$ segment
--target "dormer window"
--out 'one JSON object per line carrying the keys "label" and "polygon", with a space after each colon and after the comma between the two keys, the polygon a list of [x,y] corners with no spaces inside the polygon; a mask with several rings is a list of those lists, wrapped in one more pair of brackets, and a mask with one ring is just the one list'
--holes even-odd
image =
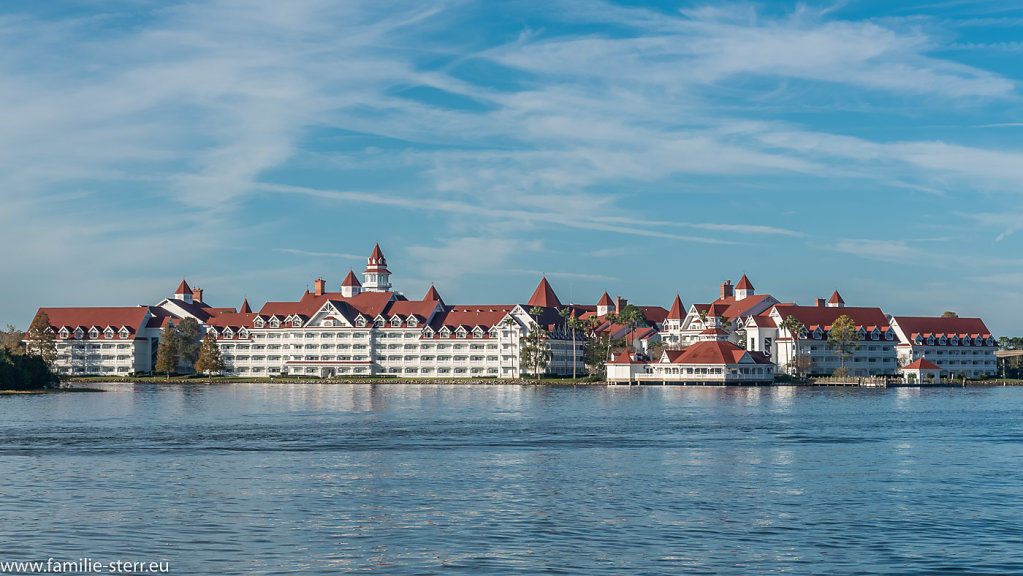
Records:
{"label": "dormer window", "polygon": [[326,327],[330,327],[334,326],[334,321],[330,319],[327,319],[323,320],[322,325]]}
{"label": "dormer window", "polygon": [[923,337],[919,335],[917,335],[915,339],[916,344],[920,345],[921,344],[923,343]]}
{"label": "dormer window", "polygon": [[223,334],[222,332],[223,337],[228,339],[233,338],[233,331],[229,328],[231,327],[228,327],[224,329]]}
{"label": "dormer window", "polygon": [[401,318],[397,316],[396,316],[391,319],[391,326],[394,327],[400,327],[401,325]]}
{"label": "dormer window", "polygon": [[104,336],[105,338],[110,339],[114,338],[114,334],[115,334],[114,330],[110,327],[107,327],[104,331]]}
{"label": "dormer window", "polygon": [[816,328],[813,334],[813,338],[818,340],[823,338],[823,332],[820,328]]}
{"label": "dormer window", "polygon": [[238,335],[241,338],[248,338],[249,334],[246,328],[245,329],[244,327],[239,330]]}
{"label": "dormer window", "polygon": [[130,331],[126,328],[128,327],[122,327],[119,331],[119,336],[122,338],[128,338],[130,335]]}
{"label": "dormer window", "polygon": [[276,317],[271,317],[269,324],[271,328],[278,328],[280,325],[280,320]]}
{"label": "dormer window", "polygon": [[890,331],[885,333],[885,339],[890,341],[893,340],[894,340],[894,334]]}
{"label": "dormer window", "polygon": [[92,327],[89,331],[89,337],[93,339],[98,338],[99,336],[99,331],[96,327]]}
{"label": "dormer window", "polygon": [[448,327],[444,326],[440,331],[440,335],[445,338],[450,337],[451,333],[451,332]]}
{"label": "dormer window", "polygon": [[418,323],[418,321],[414,316],[410,316],[407,321],[407,325],[410,327],[417,327]]}
{"label": "dormer window", "polygon": [[375,319],[374,324],[375,327],[382,327],[386,325],[386,323],[384,319],[379,317]]}
{"label": "dormer window", "polygon": [[927,344],[930,345],[934,345],[934,343],[935,341],[933,336],[928,336],[927,339]]}
{"label": "dormer window", "polygon": [[74,338],[77,339],[82,339],[84,336],[84,331],[79,327],[77,327],[74,331]]}
{"label": "dormer window", "polygon": [[460,338],[465,338],[467,334],[468,333],[466,329],[462,327],[460,327],[456,329],[456,336]]}
{"label": "dormer window", "polygon": [[360,317],[356,318],[355,325],[358,327],[365,327],[366,325],[366,320],[362,316],[358,316]]}
{"label": "dormer window", "polygon": [[66,328],[62,327],[58,333],[61,339],[68,339],[68,338],[70,334],[68,330]]}
{"label": "dormer window", "polygon": [[480,328],[478,327],[473,330],[473,336],[477,338],[482,338],[484,334],[484,331]]}
{"label": "dormer window", "polygon": [[262,317],[257,316],[254,320],[253,324],[255,328],[263,328],[265,324],[265,322]]}
{"label": "dormer window", "polygon": [[302,322],[301,318],[297,317],[294,317],[291,323],[293,327],[300,327],[302,326]]}
{"label": "dormer window", "polygon": [[423,332],[423,333],[426,337],[431,338],[434,336],[434,332],[430,327],[426,327]]}
{"label": "dormer window", "polygon": [[996,345],[995,344],[995,341],[993,337],[989,337],[987,340],[987,345],[992,346]]}
{"label": "dormer window", "polygon": [[948,339],[944,336],[941,336],[939,342],[940,345],[945,345],[948,343]]}
{"label": "dormer window", "polygon": [[959,344],[959,340],[957,336],[953,336],[950,340],[950,344],[954,346],[960,345]]}

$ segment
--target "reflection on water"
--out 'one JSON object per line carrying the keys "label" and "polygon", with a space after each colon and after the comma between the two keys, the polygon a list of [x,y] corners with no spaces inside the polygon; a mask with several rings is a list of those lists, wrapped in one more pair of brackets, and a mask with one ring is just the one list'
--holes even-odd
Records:
{"label": "reflection on water", "polygon": [[290,572],[533,574],[548,571],[566,574],[757,574],[774,573],[1005,574],[1022,572],[1023,520],[1022,388],[890,390],[774,388],[319,385],[143,386],[110,384],[107,393],[0,397],[0,525],[4,526],[2,560],[93,557],[168,560],[174,573],[276,574]]}

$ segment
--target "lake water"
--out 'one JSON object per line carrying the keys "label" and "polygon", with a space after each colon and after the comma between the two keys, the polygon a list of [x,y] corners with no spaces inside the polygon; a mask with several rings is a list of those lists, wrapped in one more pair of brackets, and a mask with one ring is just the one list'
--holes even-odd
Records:
{"label": "lake water", "polygon": [[0,397],[0,560],[165,561],[173,574],[440,574],[878,574],[1023,574],[1023,388],[897,389],[307,385],[138,386],[110,384],[106,393]]}

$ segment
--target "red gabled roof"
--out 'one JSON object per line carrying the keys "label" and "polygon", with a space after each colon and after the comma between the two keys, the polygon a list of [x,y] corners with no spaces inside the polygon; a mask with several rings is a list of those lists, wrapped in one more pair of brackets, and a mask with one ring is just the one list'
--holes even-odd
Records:
{"label": "red gabled roof", "polygon": [[765,328],[773,328],[777,327],[776,322],[769,316],[765,314],[750,317],[754,325],[758,327]]}
{"label": "red gabled roof", "polygon": [[188,286],[187,282],[183,279],[177,289],[173,294],[177,295],[179,294],[192,296],[192,289]]}
{"label": "red gabled roof", "polygon": [[248,303],[247,298],[245,299],[244,299],[240,309],[239,308],[239,313],[248,314],[252,312],[252,311]]}
{"label": "red gabled roof", "polygon": [[644,312],[644,317],[648,323],[662,324],[666,318],[669,311],[659,306],[636,306]]}
{"label": "red gabled roof", "polygon": [[436,332],[446,325],[452,331],[459,326],[467,326],[469,330],[478,325],[485,330],[496,325],[509,313],[516,307],[509,305],[497,305],[493,306],[477,305],[467,305],[450,307],[436,314],[430,324],[431,328]]}
{"label": "red gabled roof", "polygon": [[750,282],[744,273],[743,276],[735,287],[735,289],[754,290],[753,286]]}
{"label": "red gabled roof", "polygon": [[607,362],[610,364],[624,364],[643,363],[641,362],[634,361],[629,353],[628,349],[624,349],[618,356]]}
{"label": "red gabled roof", "polygon": [[938,338],[940,334],[957,335],[968,335],[972,337],[980,336],[986,338],[990,336],[989,330],[980,318],[952,318],[930,317],[914,317],[896,316],[892,318],[907,337],[912,338],[914,334],[926,335],[933,334]]}
{"label": "red gabled roof", "polygon": [[354,274],[354,273],[351,269],[348,274],[343,281],[341,285],[343,287],[361,287],[361,284]]}
{"label": "red gabled roof", "polygon": [[104,339],[102,333],[106,326],[112,327],[115,331],[115,339],[119,339],[117,332],[123,326],[128,328],[131,332],[129,338],[134,338],[142,328],[143,320],[150,308],[143,306],[136,307],[92,307],[70,308],[40,308],[36,315],[43,311],[48,315],[51,326],[56,333],[63,326],[67,326],[72,332],[77,327],[81,327],[85,333],[84,339],[89,339],[88,332],[91,327],[95,326],[100,329],[100,339]]}
{"label": "red gabled roof", "polygon": [[829,304],[844,304],[844,301],[836,289],[833,294],[828,301]]}
{"label": "red gabled roof", "polygon": [[700,335],[712,335],[719,336],[721,335],[728,336],[728,332],[725,331],[719,328],[711,327],[713,328],[707,328],[700,332]]}
{"label": "red gabled roof", "polygon": [[679,295],[677,294],[674,300],[666,319],[679,320],[679,321],[683,320],[685,316],[684,312],[684,308],[681,300]]}
{"label": "red gabled roof", "polygon": [[921,358],[908,365],[903,367],[902,370],[941,370],[941,367],[925,359]]}
{"label": "red gabled roof", "polygon": [[527,303],[528,306],[535,306],[560,308],[561,304],[553,289],[544,276]]}
{"label": "red gabled roof", "polygon": [[[701,341],[693,344],[675,354],[673,350],[668,352],[669,361],[674,364],[737,364],[748,352],[731,342],[723,341]],[[749,355],[755,363],[763,363],[756,357]]]}
{"label": "red gabled roof", "polygon": [[812,331],[814,326],[818,326],[823,330],[829,329],[836,319],[843,315],[849,316],[854,322],[858,328],[874,325],[881,327],[882,331],[889,328],[888,320],[880,308],[872,307],[827,307],[786,305],[778,304],[773,307],[778,311],[780,317],[784,319],[791,315],[801,322],[807,329]]}
{"label": "red gabled roof", "polygon": [[597,304],[597,306],[602,306],[613,307],[613,302],[610,298],[607,292],[605,291],[600,299]]}

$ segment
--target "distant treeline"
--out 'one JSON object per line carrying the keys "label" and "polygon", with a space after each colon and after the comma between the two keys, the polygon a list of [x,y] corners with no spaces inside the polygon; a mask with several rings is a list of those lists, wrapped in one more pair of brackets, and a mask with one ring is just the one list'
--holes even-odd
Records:
{"label": "distant treeline", "polygon": [[9,353],[6,349],[0,347],[0,390],[27,390],[59,387],[60,383],[59,378],[50,369],[46,363],[40,356],[30,355],[17,355]]}

